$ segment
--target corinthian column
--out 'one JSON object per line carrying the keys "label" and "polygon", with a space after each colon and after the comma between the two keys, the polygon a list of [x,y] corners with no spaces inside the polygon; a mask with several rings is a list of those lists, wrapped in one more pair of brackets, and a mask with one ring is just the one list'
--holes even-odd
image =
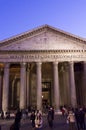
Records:
{"label": "corinthian column", "polygon": [[55,105],[56,109],[59,109],[60,103],[60,98],[59,94],[60,96],[59,86],[59,82],[58,69],[58,62],[54,62],[53,64],[54,68],[54,97]]}
{"label": "corinthian column", "polygon": [[0,68],[0,111],[2,108],[2,89],[3,77],[3,70],[4,69]]}
{"label": "corinthian column", "polygon": [[72,107],[76,107],[77,103],[76,98],[76,92],[75,83],[74,70],[74,63],[73,62],[69,62],[69,72],[70,86],[70,94],[71,98],[69,99],[71,99],[71,103]]}
{"label": "corinthian column", "polygon": [[40,110],[42,109],[42,84],[41,81],[42,83],[41,76],[41,63],[39,61],[37,64],[37,109]]}
{"label": "corinthian column", "polygon": [[27,104],[27,108],[30,104],[30,94],[29,96],[30,90],[29,82],[30,70],[30,65],[28,63],[27,70],[26,75],[27,75],[26,79],[27,83],[26,82],[27,86],[26,84],[27,89],[26,87],[27,91],[27,95],[26,93],[27,96],[26,98]]}
{"label": "corinthian column", "polygon": [[3,85],[3,91],[2,104],[2,109],[4,112],[8,111],[8,103],[9,89],[9,63],[6,63],[4,68],[4,72]]}
{"label": "corinthian column", "polygon": [[82,85],[83,89],[83,105],[85,105],[86,107],[86,92],[85,94],[86,90],[86,61],[84,61],[83,66],[83,87]]}
{"label": "corinthian column", "polygon": [[20,109],[25,109],[26,105],[26,63],[22,63],[21,66],[20,80]]}

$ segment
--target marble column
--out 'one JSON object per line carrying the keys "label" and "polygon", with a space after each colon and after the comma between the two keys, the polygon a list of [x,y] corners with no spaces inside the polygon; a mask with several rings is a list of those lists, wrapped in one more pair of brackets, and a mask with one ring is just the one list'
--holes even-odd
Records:
{"label": "marble column", "polygon": [[58,62],[54,62],[53,64],[54,70],[54,96],[55,108],[58,109],[59,109],[60,103],[60,94],[59,85],[59,81],[58,68]]}
{"label": "marble column", "polygon": [[4,69],[0,68],[0,111],[2,108],[2,90],[3,78],[3,70]]}
{"label": "marble column", "polygon": [[26,98],[27,104],[27,108],[30,104],[30,97],[29,92],[30,94],[29,88],[30,90],[29,82],[30,70],[30,65],[28,63],[27,69],[26,76],[27,74],[26,81],[27,81],[26,85],[27,93],[26,91],[27,96]]}
{"label": "marble column", "polygon": [[37,109],[40,110],[42,109],[42,85],[41,72],[41,62],[38,62],[36,63],[37,67]]}
{"label": "marble column", "polygon": [[21,66],[20,79],[20,109],[25,109],[26,107],[26,63],[22,63]]}
{"label": "marble column", "polygon": [[86,92],[85,94],[86,90],[86,61],[84,61],[83,64],[83,87],[82,85],[83,89],[83,105],[85,105],[86,107]]}
{"label": "marble column", "polygon": [[3,85],[3,90],[2,103],[2,109],[4,112],[8,111],[8,104],[9,90],[9,65],[11,64],[7,63],[6,63],[4,68],[4,72]]}
{"label": "marble column", "polygon": [[76,93],[75,81],[74,70],[74,63],[73,62],[69,62],[69,75],[70,89],[70,96],[71,102],[71,106],[75,108],[77,106]]}

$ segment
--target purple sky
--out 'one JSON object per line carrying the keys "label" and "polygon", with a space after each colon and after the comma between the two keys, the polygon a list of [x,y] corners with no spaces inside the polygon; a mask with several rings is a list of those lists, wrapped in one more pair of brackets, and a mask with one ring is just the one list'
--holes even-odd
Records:
{"label": "purple sky", "polygon": [[47,24],[49,25],[60,29],[73,34],[86,38],[86,0],[0,0],[0,40],[6,39],[21,33],[25,32],[42,25]]}

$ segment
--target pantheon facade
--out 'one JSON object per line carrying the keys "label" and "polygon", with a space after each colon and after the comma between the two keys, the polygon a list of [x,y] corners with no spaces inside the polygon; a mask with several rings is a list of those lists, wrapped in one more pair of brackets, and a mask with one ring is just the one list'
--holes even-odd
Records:
{"label": "pantheon facade", "polygon": [[86,107],[86,39],[82,38],[56,28],[52,27],[48,25],[44,25],[39,27],[38,27],[27,32],[21,34],[2,41],[0,43],[0,110],[7,111],[12,109],[12,110],[18,107],[22,109],[28,108],[30,106],[34,106],[38,109],[42,109],[46,103],[47,106],[48,104],[54,106],[57,110],[60,106],[65,105],[75,107],[79,105],[85,105]]}

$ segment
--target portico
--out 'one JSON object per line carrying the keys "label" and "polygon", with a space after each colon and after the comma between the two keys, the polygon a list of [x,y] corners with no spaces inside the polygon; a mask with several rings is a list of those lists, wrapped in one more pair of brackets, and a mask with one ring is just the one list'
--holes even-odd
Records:
{"label": "portico", "polygon": [[12,108],[19,107],[20,109],[24,109],[28,107],[29,106],[36,106],[37,109],[42,109],[43,107],[43,102],[45,102],[50,105],[53,105],[57,110],[62,105],[66,105],[75,107],[78,105],[86,105],[85,87],[86,81],[86,43],[85,39],[81,38],[75,36],[47,25],[43,26],[13,38],[5,40],[0,43],[0,98],[0,107],[3,111],[7,111]]}

